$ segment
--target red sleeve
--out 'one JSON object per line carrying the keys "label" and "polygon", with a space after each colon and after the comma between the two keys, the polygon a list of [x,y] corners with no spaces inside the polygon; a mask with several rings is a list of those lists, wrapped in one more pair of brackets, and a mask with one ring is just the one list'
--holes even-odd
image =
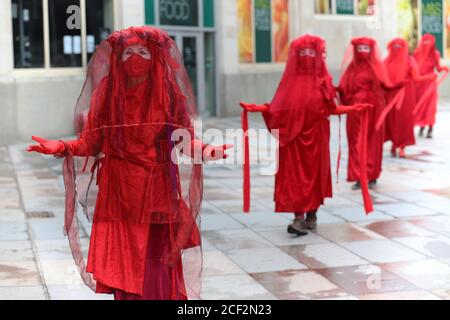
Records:
{"label": "red sleeve", "polygon": [[83,157],[94,156],[101,152],[103,146],[103,142],[102,117],[106,116],[101,112],[106,108],[105,104],[107,91],[107,79],[105,78],[102,83],[92,95],[90,109],[86,117],[85,124],[77,140],[64,142],[68,153],[73,156]]}

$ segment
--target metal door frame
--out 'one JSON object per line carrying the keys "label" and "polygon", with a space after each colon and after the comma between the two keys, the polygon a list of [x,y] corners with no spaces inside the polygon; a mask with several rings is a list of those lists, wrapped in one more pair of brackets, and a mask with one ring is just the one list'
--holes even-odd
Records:
{"label": "metal door frame", "polygon": [[196,39],[197,79],[197,87],[198,91],[196,96],[198,111],[199,115],[204,115],[208,113],[208,110],[206,106],[206,94],[205,89],[206,85],[205,80],[205,68],[204,45],[204,39],[203,32],[187,31],[177,31],[173,30],[169,31],[169,35],[175,38],[175,41],[181,53],[182,58],[183,56],[183,38],[188,37],[192,37]]}

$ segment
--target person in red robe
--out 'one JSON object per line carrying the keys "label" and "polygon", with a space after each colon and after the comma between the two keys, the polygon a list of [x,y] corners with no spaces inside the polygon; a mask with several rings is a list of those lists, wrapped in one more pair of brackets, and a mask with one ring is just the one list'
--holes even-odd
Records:
{"label": "person in red robe", "polygon": [[[386,132],[385,141],[392,141],[392,146],[391,153],[396,158],[398,150],[401,158],[406,157],[405,148],[416,143],[414,131],[415,123],[414,110],[417,102],[416,95],[416,83],[422,81],[435,80],[435,75],[421,77],[417,64],[414,58],[409,55],[407,41],[400,38],[396,38],[390,42],[388,46],[389,54],[385,61],[385,65],[391,82],[394,85],[404,84],[404,88],[403,99],[391,110],[386,118]],[[388,102],[392,101],[398,93],[398,89],[387,93],[386,97]]]}
{"label": "person in red robe", "polygon": [[[369,187],[374,188],[381,174],[382,170],[383,147],[384,141],[384,127],[380,130],[376,130],[376,125],[384,107],[386,106],[384,95],[386,91],[400,88],[403,84],[398,87],[393,87],[390,82],[387,75],[375,40],[370,38],[354,38],[344,58],[343,68],[346,68],[341,79],[338,90],[343,103],[347,104],[366,103],[374,106],[369,112],[367,144],[367,178],[369,181]],[[361,121],[359,113],[352,113],[347,116],[347,121],[346,125],[349,151],[347,177],[348,182],[357,182],[352,188],[356,190],[361,187],[360,158],[358,151],[358,140],[360,133],[360,125]]]}
{"label": "person in red robe", "polygon": [[421,82],[417,84],[417,99],[422,102],[417,106],[415,124],[420,127],[420,137],[424,135],[425,128],[428,126],[427,138],[432,138],[434,124],[435,126],[438,101],[438,84],[435,77],[431,77],[438,72],[449,71],[448,67],[440,65],[441,56],[439,52],[436,48],[436,41],[434,36],[430,34],[425,34],[422,38],[414,54],[414,57],[419,67],[420,74],[423,76],[430,76],[430,80]]}
{"label": "person in red robe", "polygon": [[[200,297],[201,241],[199,222],[202,193],[202,162],[226,158],[225,150],[232,146],[213,147],[196,140],[192,122],[196,108],[191,85],[175,42],[164,31],[149,27],[134,27],[114,33],[98,47],[88,67],[86,81],[76,107],[76,127],[79,138],[73,141],[49,140],[33,137],[38,144],[29,147],[28,151],[64,157],[64,177],[66,192],[65,230],[75,259],[85,283],[97,293],[114,294],[115,300],[182,300]],[[77,202],[81,205],[92,226],[86,266],[81,250],[78,231]]]}
{"label": "person in red robe", "polygon": [[274,197],[276,213],[295,213],[295,221],[288,226],[288,233],[301,236],[308,234],[308,230],[316,229],[317,222],[317,211],[324,202],[325,198],[332,197],[332,185],[329,142],[330,138],[330,115],[337,115],[363,112],[372,106],[365,104],[356,104],[352,106],[338,105],[336,98],[336,92],[326,65],[325,58],[326,52],[325,41],[319,37],[309,35],[305,35],[292,42],[289,51],[289,56],[285,71],[276,93],[271,103],[260,105],[241,103],[242,108],[248,112],[262,112],[267,128],[273,133],[278,129],[279,149],[279,167],[276,174]]}

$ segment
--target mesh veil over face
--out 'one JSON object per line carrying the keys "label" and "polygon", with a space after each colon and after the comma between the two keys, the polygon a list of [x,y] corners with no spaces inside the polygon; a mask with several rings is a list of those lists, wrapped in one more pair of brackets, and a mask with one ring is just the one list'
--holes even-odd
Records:
{"label": "mesh veil over face", "polygon": [[292,42],[289,51],[289,56],[284,74],[274,97],[269,107],[270,119],[267,124],[269,129],[279,129],[279,139],[281,147],[287,144],[291,141],[302,131],[307,109],[321,117],[324,110],[317,106],[317,102],[326,101],[333,105],[336,93],[332,84],[332,79],[327,69],[325,61],[326,49],[324,40],[318,37],[310,35],[305,35]]}
{"label": "mesh veil over face", "polygon": [[[120,221],[141,224],[155,224],[168,226],[169,235],[166,240],[169,251],[163,262],[172,266],[181,254],[184,260],[183,266],[186,296],[197,297],[200,291],[200,275],[202,266],[200,232],[200,211],[202,195],[202,166],[191,161],[181,161],[184,157],[177,148],[177,142],[173,138],[176,131],[184,131],[183,136],[189,140],[195,138],[192,120],[196,118],[196,104],[191,85],[175,42],[163,31],[149,27],[139,27],[116,32],[99,45],[88,67],[86,80],[75,110],[75,126],[79,137],[76,146],[68,146],[69,154],[64,165],[64,174],[66,189],[66,212],[65,231],[68,235],[75,260],[87,285],[95,289],[93,276],[87,273],[79,242],[77,211],[77,203],[89,221],[95,223]],[[124,60],[124,51],[133,46],[139,46],[149,53],[150,59],[144,59],[135,53]]]}

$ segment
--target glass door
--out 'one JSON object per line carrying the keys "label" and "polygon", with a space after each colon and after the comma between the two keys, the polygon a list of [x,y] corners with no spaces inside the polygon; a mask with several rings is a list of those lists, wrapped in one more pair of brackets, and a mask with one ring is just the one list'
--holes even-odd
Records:
{"label": "glass door", "polygon": [[175,40],[183,58],[184,64],[188,75],[192,84],[192,87],[197,100],[198,110],[199,115],[205,115],[207,111],[205,104],[205,74],[204,51],[204,44],[202,34],[193,32],[184,32],[180,33],[171,33],[170,36]]}

